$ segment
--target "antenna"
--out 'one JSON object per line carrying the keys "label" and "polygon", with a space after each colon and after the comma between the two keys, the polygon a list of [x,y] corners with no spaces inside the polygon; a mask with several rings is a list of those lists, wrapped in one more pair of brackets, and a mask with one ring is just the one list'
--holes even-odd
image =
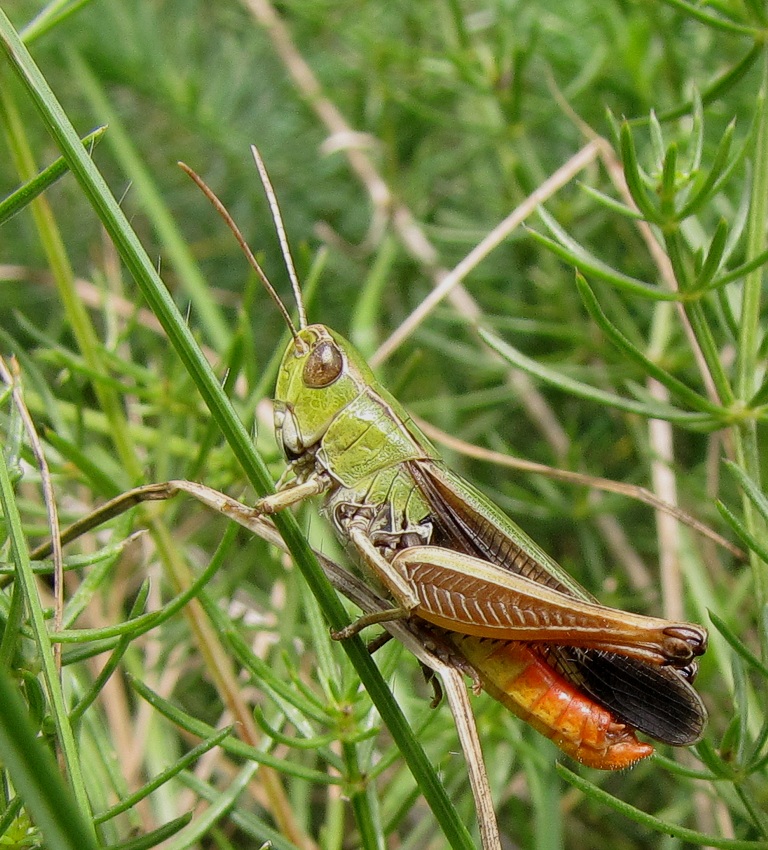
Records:
{"label": "antenna", "polygon": [[[249,263],[259,277],[283,316],[295,340],[298,340],[298,333],[287,309],[252,252],[236,223],[224,205],[210,188],[196,172],[183,162],[178,162],[179,167],[193,180],[220,215],[234,235]],[[299,301],[301,327],[306,327],[306,320],[304,314],[303,303]],[[294,272],[292,279],[296,276]]]}
{"label": "antenna", "polygon": [[307,319],[301,291],[290,251],[278,202],[261,155],[255,145],[251,145],[251,151],[257,166],[262,184],[267,197],[280,244],[284,260],[290,279],[299,315],[299,323],[301,329],[307,326]]}

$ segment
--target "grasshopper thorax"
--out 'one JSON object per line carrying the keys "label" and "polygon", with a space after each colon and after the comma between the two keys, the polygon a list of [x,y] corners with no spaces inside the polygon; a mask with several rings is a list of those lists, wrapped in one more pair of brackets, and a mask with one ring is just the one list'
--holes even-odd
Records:
{"label": "grasshopper thorax", "polygon": [[335,417],[374,382],[373,375],[365,362],[348,341],[321,324],[313,324],[299,330],[289,344],[282,359],[275,389],[275,425],[277,440],[289,460],[295,460],[319,444]]}

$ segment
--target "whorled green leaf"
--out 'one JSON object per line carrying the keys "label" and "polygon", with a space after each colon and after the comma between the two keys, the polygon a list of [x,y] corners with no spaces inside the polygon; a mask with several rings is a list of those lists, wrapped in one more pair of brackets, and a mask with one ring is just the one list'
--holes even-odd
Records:
{"label": "whorled green leaf", "polygon": [[658,207],[645,185],[645,179],[640,166],[631,130],[626,121],[621,124],[619,141],[621,156],[628,188],[635,203],[647,221],[651,223],[661,223]]}
{"label": "whorled green leaf", "polygon": [[762,517],[764,521],[768,522],[768,496],[762,491],[757,483],[737,464],[729,460],[725,460],[724,465],[737,481],[748,497],[750,501],[758,511]]}
{"label": "whorled green leaf", "polygon": [[[94,702],[109,679],[116,669],[123,656],[128,650],[134,638],[132,634],[128,633],[120,638],[119,642],[85,694],[78,700],[70,713],[70,719],[72,723],[76,723],[90,705]],[[129,620],[140,615],[146,604],[149,595],[150,587],[150,579],[145,579],[141,585],[129,613]]]}
{"label": "whorled green leaf", "polygon": [[750,533],[746,527],[724,503],[718,501],[716,505],[721,515],[743,542],[768,564],[768,547],[764,546],[755,536]]}
{"label": "whorled green leaf", "polygon": [[[758,41],[752,45],[742,58],[715,78],[710,84],[702,88],[700,94],[701,100],[704,105],[708,105],[718,100],[738,84],[757,62],[763,51],[762,44]],[[658,114],[658,120],[665,123],[688,115],[695,109],[695,101],[691,100]],[[631,119],[628,123],[632,126],[638,126],[646,124],[649,119],[645,117]]]}
{"label": "whorled green leaf", "polygon": [[696,831],[658,818],[614,797],[609,793],[567,769],[563,765],[557,764],[557,771],[564,780],[590,798],[638,824],[661,834],[670,836],[692,844],[715,847],[721,850],[767,850],[768,840],[757,841],[723,838]]}
{"label": "whorled green leaf", "polygon": [[673,220],[677,218],[674,201],[678,190],[678,173],[677,169],[678,155],[678,145],[673,141],[668,147],[663,160],[662,173],[659,193],[660,201],[660,211],[663,217],[668,220]]}
{"label": "whorled green leaf", "polygon": [[[267,824],[252,811],[244,807],[232,809],[231,818],[233,823],[255,842],[268,841],[267,845],[258,845],[260,850],[265,846],[279,850],[298,850],[298,848],[283,835]],[[218,797],[221,790],[204,781],[198,776],[190,772],[181,773],[180,779],[183,783],[202,799],[214,802]]]}
{"label": "whorled green leaf", "polygon": [[636,221],[643,220],[642,214],[624,203],[597,189],[584,183],[579,182],[579,188],[588,196],[610,211],[629,219]]}
{"label": "whorled green leaf", "polygon": [[26,706],[5,668],[0,668],[0,759],[10,775],[14,786],[23,800],[25,808],[41,831],[48,846],[57,850],[96,850],[98,845],[90,822],[77,804],[71,790],[64,781],[52,753],[37,734],[29,719]]}
{"label": "whorled green leaf", "polygon": [[173,778],[192,764],[203,755],[220,744],[232,734],[232,727],[227,727],[218,731],[187,752],[174,763],[154,777],[140,788],[105,811],[94,816],[94,822],[98,824],[103,823],[130,809],[154,791]]}
{"label": "whorled green leaf", "polygon": [[210,831],[221,819],[229,814],[236,804],[238,798],[253,779],[258,769],[258,765],[252,764],[246,764],[239,772],[232,781],[203,812],[190,821],[185,827],[183,832],[164,845],[165,850],[185,850],[203,840]]}
{"label": "whorled green leaf", "polygon": [[713,403],[659,366],[647,357],[611,322],[602,310],[592,290],[584,277],[577,274],[576,281],[583,302],[590,315],[613,343],[623,354],[640,366],[644,372],[666,387],[677,399],[697,411],[717,416],[727,417],[728,411],[718,405]]}
{"label": "whorled green leaf", "polygon": [[709,286],[719,269],[723,258],[729,234],[728,222],[722,217],[718,223],[700,270],[696,277],[695,281],[688,293],[689,295],[698,291],[708,290]]}
{"label": "whorled green leaf", "polygon": [[135,838],[109,846],[108,850],[150,850],[166,841],[187,826],[192,821],[192,813],[187,813],[164,824],[156,829]]}
{"label": "whorled green leaf", "polygon": [[701,23],[714,29],[734,34],[749,35],[757,39],[759,28],[727,18],[722,15],[716,15],[699,6],[684,0],[663,0],[668,4],[679,9],[687,16],[695,19]]}
{"label": "whorled green leaf", "polygon": [[478,332],[484,341],[507,362],[552,385],[568,393],[591,400],[597,404],[605,405],[651,418],[663,419],[676,422],[689,427],[710,428],[715,426],[714,420],[706,414],[688,413],[665,403],[647,404],[622,397],[583,383],[560,373],[533,360],[505,342],[485,328],[481,328]]}
{"label": "whorled green leaf", "polygon": [[683,220],[701,210],[704,205],[718,189],[721,184],[731,173],[741,159],[737,157],[731,159],[730,155],[735,129],[735,121],[731,121],[725,131],[720,141],[711,165],[701,181],[699,186],[695,188],[691,196],[679,212],[679,219]]}
{"label": "whorled green leaf", "polygon": [[[222,749],[233,755],[273,767],[287,774],[323,785],[337,784],[341,779],[332,777],[326,773],[280,759],[233,738],[229,738],[221,742]],[[191,716],[161,697],[140,681],[131,677],[130,684],[139,695],[161,714],[177,726],[201,738],[211,738],[219,730]]]}
{"label": "whorled green leaf", "polygon": [[544,208],[540,207],[537,211],[540,218],[547,228],[554,236],[555,240],[550,239],[544,235],[533,230],[527,231],[532,238],[550,250],[566,262],[573,265],[583,273],[602,280],[609,284],[632,294],[656,301],[673,301],[680,300],[679,293],[661,289],[651,284],[624,274],[614,269],[602,261],[567,234]]}

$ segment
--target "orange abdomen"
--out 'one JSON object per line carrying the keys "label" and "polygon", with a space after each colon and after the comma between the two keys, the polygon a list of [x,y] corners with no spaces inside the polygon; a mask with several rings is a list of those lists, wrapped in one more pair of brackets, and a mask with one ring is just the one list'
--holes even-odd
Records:
{"label": "orange abdomen", "polygon": [[449,638],[479,673],[485,690],[543,735],[549,738],[565,753],[587,766],[609,770],[626,768],[651,754],[654,747],[638,740],[633,729],[615,718],[612,714],[568,681],[525,643],[489,640],[452,633]]}

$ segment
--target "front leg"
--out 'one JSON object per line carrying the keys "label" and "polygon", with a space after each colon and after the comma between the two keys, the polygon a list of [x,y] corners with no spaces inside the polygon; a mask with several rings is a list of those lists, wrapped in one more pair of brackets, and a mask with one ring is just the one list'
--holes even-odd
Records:
{"label": "front leg", "polygon": [[299,503],[306,499],[326,492],[331,486],[331,478],[325,471],[311,473],[302,483],[292,483],[275,493],[257,500],[253,507],[253,512],[262,515],[270,515]]}
{"label": "front leg", "polygon": [[[370,625],[409,617],[419,600],[403,580],[392,572],[387,561],[373,543],[370,536],[370,519],[358,518],[344,523],[344,531],[366,568],[372,573],[397,601],[398,605],[391,608],[364,615],[341,631],[331,633],[335,640],[344,640],[355,635]],[[332,479],[326,471],[312,472],[303,482],[290,484],[276,493],[258,500],[251,510],[254,515],[270,514],[299,503],[309,497],[322,494],[332,486]]]}

